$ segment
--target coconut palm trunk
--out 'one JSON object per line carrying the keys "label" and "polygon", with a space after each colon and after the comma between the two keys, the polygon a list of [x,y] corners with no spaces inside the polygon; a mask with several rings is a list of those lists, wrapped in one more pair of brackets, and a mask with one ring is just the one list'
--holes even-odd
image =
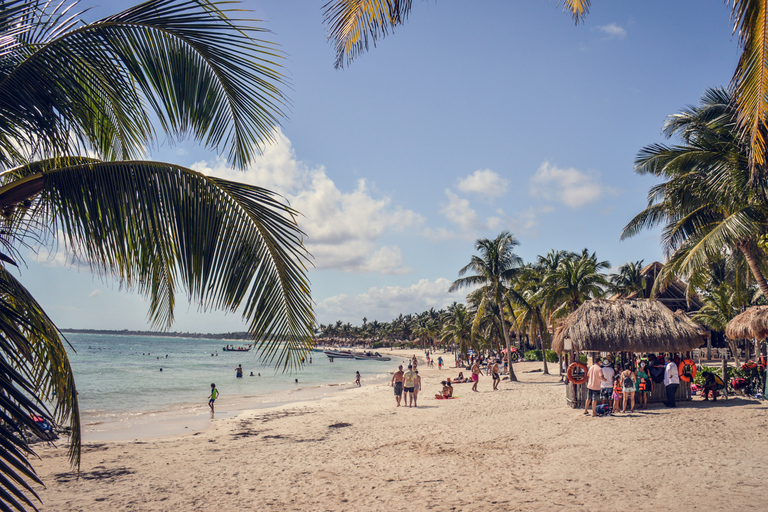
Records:
{"label": "coconut palm trunk", "polygon": [[749,242],[739,243],[738,247],[744,256],[746,261],[757,283],[765,298],[768,299],[768,283],[760,267],[753,247]]}
{"label": "coconut palm trunk", "polygon": [[517,381],[517,379],[513,369],[513,366],[511,354],[511,346],[508,329],[506,328],[506,324],[504,319],[504,315],[503,308],[500,301],[498,305],[500,316],[501,324],[506,344],[507,354],[508,368],[510,381]]}

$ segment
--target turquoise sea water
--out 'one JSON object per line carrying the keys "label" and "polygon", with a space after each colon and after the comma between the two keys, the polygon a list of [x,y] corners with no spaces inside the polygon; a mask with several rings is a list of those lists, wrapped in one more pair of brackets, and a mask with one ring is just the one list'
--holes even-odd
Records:
{"label": "turquoise sea water", "polygon": [[[351,385],[355,378],[355,371],[360,371],[363,382],[383,379],[398,362],[363,361],[336,358],[332,364],[322,352],[317,350],[312,353],[312,363],[292,372],[276,372],[273,366],[261,364],[255,353],[222,352],[224,345],[240,342],[169,337],[131,336],[69,333],[67,337],[74,349],[69,352],[78,391],[83,422],[119,421],[127,416],[158,412],[178,407],[194,405],[196,411],[207,410],[207,398],[210,393],[210,384],[215,383],[220,393],[219,403],[231,402],[236,399],[242,404],[251,400],[255,403],[265,403],[270,397],[301,389],[330,387],[336,385]],[[244,378],[236,378],[234,369],[240,363],[244,370]]]}

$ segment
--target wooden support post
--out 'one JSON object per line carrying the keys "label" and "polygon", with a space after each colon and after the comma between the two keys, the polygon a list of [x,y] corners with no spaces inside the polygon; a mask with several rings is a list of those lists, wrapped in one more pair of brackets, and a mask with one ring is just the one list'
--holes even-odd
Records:
{"label": "wooden support post", "polygon": [[707,334],[707,360],[711,360],[712,358],[712,331],[708,329]]}
{"label": "wooden support post", "polygon": [[722,360],[722,376],[724,384],[725,384],[724,389],[724,397],[726,401],[728,398],[728,391],[727,387],[728,387],[727,365],[727,361],[725,357]]}

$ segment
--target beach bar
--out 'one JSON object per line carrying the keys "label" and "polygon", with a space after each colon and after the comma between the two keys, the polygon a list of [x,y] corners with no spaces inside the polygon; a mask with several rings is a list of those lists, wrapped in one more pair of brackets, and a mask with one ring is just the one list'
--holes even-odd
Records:
{"label": "beach bar", "polygon": [[[579,354],[587,354],[591,356],[598,354],[653,354],[678,353],[682,360],[690,356],[689,352],[703,344],[702,334],[681,315],[676,315],[661,302],[645,299],[619,299],[615,300],[593,299],[583,304],[566,318],[555,334],[552,349],[559,354],[566,354],[566,362],[579,361]],[[578,384],[566,382],[566,400],[572,408],[584,407],[587,394],[586,383]],[[654,383],[652,392],[648,399],[649,403],[666,401],[664,384]],[[681,401],[691,399],[690,383],[681,381],[675,399]]]}

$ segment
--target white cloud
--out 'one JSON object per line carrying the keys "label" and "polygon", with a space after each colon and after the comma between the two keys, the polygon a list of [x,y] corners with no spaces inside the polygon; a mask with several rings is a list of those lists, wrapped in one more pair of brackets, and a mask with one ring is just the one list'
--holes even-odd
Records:
{"label": "white cloud", "polygon": [[457,187],[460,191],[467,193],[477,193],[489,197],[498,197],[506,193],[508,184],[507,180],[503,179],[500,175],[489,169],[477,170],[465,178],[459,180]]}
{"label": "white cloud", "polygon": [[440,210],[440,213],[453,224],[457,226],[463,231],[477,231],[482,229],[482,224],[476,211],[470,205],[469,200],[461,198],[449,189],[444,190],[448,201]]}
{"label": "white cloud", "polygon": [[441,309],[456,301],[463,301],[466,293],[462,291],[451,293],[447,292],[453,282],[443,278],[439,278],[434,281],[423,279],[410,286],[387,286],[379,288],[371,288],[367,292],[354,296],[343,294],[324,299],[317,304],[316,311],[319,321],[323,323],[327,323],[340,319],[344,321],[358,321],[365,316],[368,320],[389,321],[401,314],[422,312],[432,308]]}
{"label": "white cloud", "polygon": [[212,163],[198,161],[191,167],[205,174],[262,186],[282,194],[301,215],[298,220],[300,228],[307,234],[305,245],[313,256],[315,267],[319,269],[337,269],[349,272],[375,272],[383,274],[401,274],[411,272],[410,268],[404,266],[400,249],[395,246],[382,246],[379,241],[387,234],[420,226],[425,221],[418,213],[392,205],[391,197],[375,197],[364,179],[359,180],[354,190],[345,193],[339,189],[321,165],[311,169],[297,159],[289,139],[280,132],[275,132],[276,143],[267,147],[262,155],[245,171],[232,170],[224,159],[219,159]]}
{"label": "white cloud", "polygon": [[101,297],[102,295],[102,294],[101,290],[97,289],[95,290],[94,290],[87,296],[92,297]]}
{"label": "white cloud", "polygon": [[622,27],[615,23],[611,23],[606,25],[598,26],[597,29],[607,35],[611,39],[621,39],[625,38],[627,34],[626,30]]}
{"label": "white cloud", "polygon": [[563,169],[544,161],[530,180],[530,191],[533,196],[542,199],[558,201],[572,208],[578,208],[594,202],[613,190],[599,183],[599,174],[592,172],[584,173],[574,168]]}

